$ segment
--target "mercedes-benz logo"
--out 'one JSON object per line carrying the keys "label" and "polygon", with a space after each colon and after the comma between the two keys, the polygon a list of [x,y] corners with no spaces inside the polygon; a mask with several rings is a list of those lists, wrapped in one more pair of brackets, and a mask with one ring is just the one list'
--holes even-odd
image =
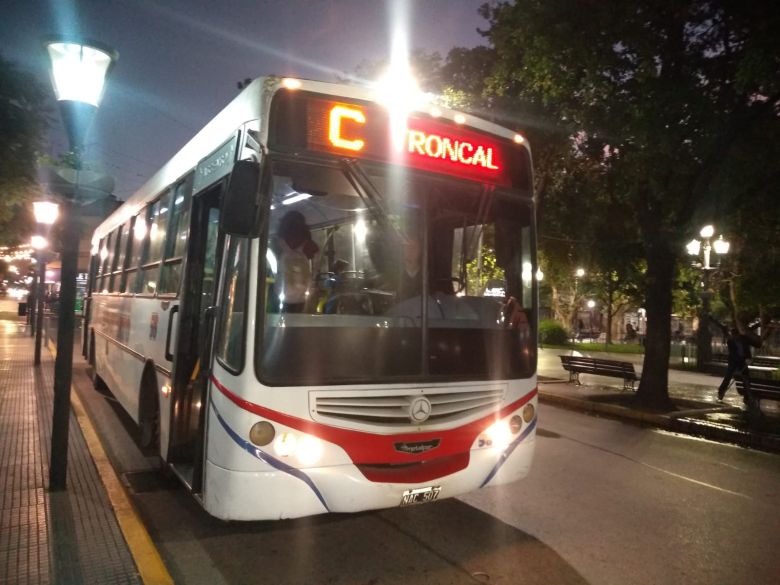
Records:
{"label": "mercedes-benz logo", "polygon": [[411,421],[419,423],[423,422],[428,419],[431,413],[431,403],[426,397],[420,396],[413,400],[409,408],[409,416]]}

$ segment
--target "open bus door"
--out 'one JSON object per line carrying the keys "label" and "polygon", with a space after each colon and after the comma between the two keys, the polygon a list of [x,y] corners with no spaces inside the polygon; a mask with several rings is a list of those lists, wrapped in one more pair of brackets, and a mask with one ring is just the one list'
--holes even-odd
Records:
{"label": "open bus door", "polygon": [[[98,262],[98,256],[93,254],[90,259],[89,271],[87,281],[87,288],[84,295],[82,311],[82,356],[88,360],[89,358],[89,338],[91,318],[92,300],[93,286],[95,278],[97,274]],[[36,318],[41,318],[39,317],[36,312]],[[44,287],[40,286],[37,288],[41,289]]]}
{"label": "open bus door", "polygon": [[207,382],[210,359],[210,345],[214,323],[214,314],[224,237],[219,228],[221,200],[224,182],[193,196],[185,279],[181,303],[178,308],[179,316],[173,355],[173,389],[168,460],[174,470],[193,492],[200,492],[203,451],[203,432]]}

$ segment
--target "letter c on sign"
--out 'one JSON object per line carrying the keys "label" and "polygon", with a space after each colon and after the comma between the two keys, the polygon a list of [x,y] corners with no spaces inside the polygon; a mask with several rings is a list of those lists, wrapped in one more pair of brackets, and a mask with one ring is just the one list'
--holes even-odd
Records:
{"label": "letter c on sign", "polygon": [[363,139],[348,139],[342,136],[342,119],[350,120],[359,124],[365,124],[366,120],[365,116],[361,110],[342,106],[335,106],[330,110],[329,125],[329,140],[334,146],[354,151],[359,151],[364,147],[365,143]]}

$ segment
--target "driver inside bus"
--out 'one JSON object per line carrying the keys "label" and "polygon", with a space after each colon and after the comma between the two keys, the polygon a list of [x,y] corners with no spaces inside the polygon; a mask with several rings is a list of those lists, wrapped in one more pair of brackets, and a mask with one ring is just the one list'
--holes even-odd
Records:
{"label": "driver inside bus", "polygon": [[402,236],[401,248],[402,252],[402,267],[397,287],[396,296],[397,300],[402,300],[421,295],[422,293],[422,248],[420,240],[414,233],[410,235]]}
{"label": "driver inside bus", "polygon": [[289,211],[281,218],[277,231],[274,248],[278,261],[278,273],[276,281],[276,291],[283,311],[299,313],[304,311],[312,283],[312,260],[319,250],[317,244],[312,240],[310,231],[303,214],[297,211]]}

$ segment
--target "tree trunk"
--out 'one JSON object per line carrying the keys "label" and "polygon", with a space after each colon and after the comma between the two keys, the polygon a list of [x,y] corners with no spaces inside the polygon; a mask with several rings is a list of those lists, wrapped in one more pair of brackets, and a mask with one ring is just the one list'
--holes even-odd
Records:
{"label": "tree trunk", "polygon": [[606,313],[607,317],[606,335],[605,342],[607,346],[612,345],[612,325],[613,315],[614,293],[614,283],[610,273],[608,276]]}
{"label": "tree trunk", "polygon": [[558,287],[553,285],[551,288],[551,302],[554,319],[560,323],[565,327],[570,323],[571,314],[568,308],[568,304],[563,302]]}
{"label": "tree trunk", "polygon": [[637,400],[642,406],[655,410],[671,410],[675,408],[668,395],[668,375],[671,335],[672,289],[676,256],[667,238],[658,237],[647,248],[647,282],[646,297],[647,329],[645,340],[645,353],[642,376],[637,393]]}

